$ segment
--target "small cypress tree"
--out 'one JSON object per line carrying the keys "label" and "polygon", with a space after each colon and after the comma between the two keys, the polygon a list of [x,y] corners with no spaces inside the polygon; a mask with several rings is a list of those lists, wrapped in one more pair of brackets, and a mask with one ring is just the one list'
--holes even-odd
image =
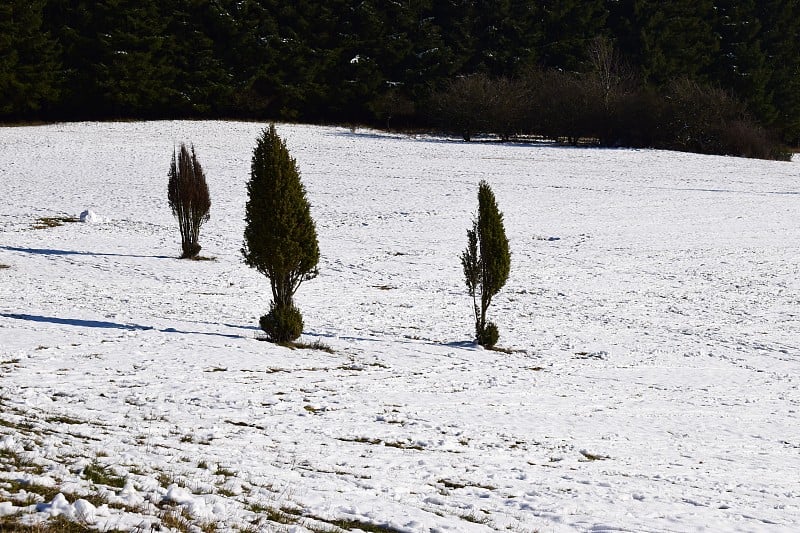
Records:
{"label": "small cypress tree", "polygon": [[477,218],[473,222],[473,228],[467,231],[468,243],[466,250],[461,254],[461,260],[469,293],[472,297],[475,319],[476,342],[487,348],[493,348],[500,336],[496,325],[486,320],[487,311],[492,299],[505,284],[510,272],[510,253],[504,227],[502,214],[498,208],[495,197],[488,183],[482,180],[479,185],[478,198],[479,205]]}
{"label": "small cypress tree", "polygon": [[200,253],[199,236],[201,225],[210,218],[209,212],[211,204],[209,192],[204,172],[198,160],[193,145],[190,152],[182,142],[178,155],[174,151],[168,176],[168,201],[174,215],[178,221],[182,242],[182,258],[194,258]]}
{"label": "small cypress tree", "polygon": [[281,343],[291,342],[301,335],[303,326],[302,316],[293,303],[293,297],[302,282],[312,279],[318,274],[319,250],[315,225],[310,213],[310,208],[295,160],[290,155],[283,139],[278,136],[273,123],[258,138],[253,154],[250,180],[247,185],[248,199],[246,206],[243,254],[245,263],[270,279],[273,298],[269,313],[261,317],[260,324],[271,341]]}

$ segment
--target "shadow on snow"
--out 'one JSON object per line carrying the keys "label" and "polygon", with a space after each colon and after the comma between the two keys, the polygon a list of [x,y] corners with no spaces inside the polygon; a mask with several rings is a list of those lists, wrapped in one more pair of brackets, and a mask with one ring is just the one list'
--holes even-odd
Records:
{"label": "shadow on snow", "polygon": [[16,313],[0,313],[1,317],[34,322],[81,327],[105,329],[116,329],[128,331],[156,331],[164,333],[175,333],[191,335],[201,335],[216,336],[228,338],[248,338],[240,335],[207,332],[183,331],[173,328],[158,329],[151,326],[144,326],[133,324],[124,324],[106,321],[75,319]]}
{"label": "shadow on snow", "polygon": [[70,250],[47,249],[29,248],[9,246],[0,246],[0,248],[9,251],[20,252],[38,255],[52,255],[56,256],[60,255],[67,256],[72,255],[95,256],[125,257],[142,258],[171,259],[175,259],[175,257],[158,255],[145,255],[125,254],[111,253],[89,252]]}

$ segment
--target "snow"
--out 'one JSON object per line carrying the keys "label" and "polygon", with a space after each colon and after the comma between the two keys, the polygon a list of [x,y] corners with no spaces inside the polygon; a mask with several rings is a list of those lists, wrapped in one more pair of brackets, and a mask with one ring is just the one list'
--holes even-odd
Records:
{"label": "snow", "polygon": [[[800,224],[800,165],[646,150],[606,150],[456,141],[442,138],[284,124],[278,126],[302,172],[321,242],[320,276],[302,285],[296,298],[305,320],[304,342],[322,342],[334,352],[282,348],[258,340],[258,317],[269,309],[269,281],[244,265],[240,255],[250,153],[263,124],[236,122],[152,122],[144,123],[86,123],[0,128],[0,179],[3,183],[0,242],[0,350],[0,516],[17,513],[30,522],[61,514],[99,529],[148,529],[175,508],[196,525],[273,530],[265,509],[283,511],[290,531],[308,531],[342,519],[404,531],[794,531],[800,521],[800,381]],[[477,182],[490,182],[504,216],[512,253],[512,274],[490,309],[508,353],[483,350],[471,344],[471,308],[458,259],[477,204]],[[180,238],[166,200],[167,171],[173,148],[180,141],[193,142],[208,177],[212,201],[211,218],[200,233],[205,261],[180,261]],[[57,228],[33,229],[39,217],[77,217],[88,206],[100,206],[102,224],[65,223]],[[90,463],[121,481],[117,484],[88,479]],[[29,499],[41,487],[57,487],[58,496]]]}
{"label": "snow", "polygon": [[87,223],[97,223],[102,222],[102,218],[93,211],[88,209],[81,212],[79,216],[80,222]]}

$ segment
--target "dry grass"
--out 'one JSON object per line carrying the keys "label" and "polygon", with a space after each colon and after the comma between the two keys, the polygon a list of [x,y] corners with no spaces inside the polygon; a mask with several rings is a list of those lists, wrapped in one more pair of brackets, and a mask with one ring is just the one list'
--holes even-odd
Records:
{"label": "dry grass", "polygon": [[75,217],[63,216],[58,217],[41,217],[36,220],[32,227],[34,229],[46,229],[61,226],[67,223],[74,223],[79,222],[79,219]]}

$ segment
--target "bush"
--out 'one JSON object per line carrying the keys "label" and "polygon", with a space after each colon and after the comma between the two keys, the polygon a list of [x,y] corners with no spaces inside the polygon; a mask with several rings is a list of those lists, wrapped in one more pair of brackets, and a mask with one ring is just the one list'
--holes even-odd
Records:
{"label": "bush", "polygon": [[199,235],[202,224],[211,218],[209,213],[211,204],[209,192],[204,172],[198,160],[193,145],[190,152],[182,142],[179,154],[173,153],[170,169],[168,175],[168,201],[174,215],[178,221],[182,244],[182,258],[195,258],[201,250],[199,243]]}
{"label": "bush", "polygon": [[478,195],[479,205],[477,218],[473,222],[473,228],[467,231],[468,243],[466,250],[460,255],[467,287],[472,298],[475,321],[476,343],[491,349],[500,337],[496,324],[486,321],[487,310],[493,298],[505,284],[510,272],[510,253],[503,222],[503,217],[499,210],[493,193],[487,182],[482,180],[479,185]]}
{"label": "bush", "polygon": [[488,322],[482,331],[476,331],[476,339],[478,344],[490,349],[494,347],[499,339],[499,331],[495,323],[491,322]]}
{"label": "bush", "polygon": [[449,82],[445,88],[433,96],[432,109],[435,119],[445,131],[460,135],[464,140],[469,142],[475,135],[486,133],[489,128],[489,110],[494,97],[493,81],[487,76],[482,73],[457,78]]}
{"label": "bush", "polygon": [[270,313],[261,319],[262,327],[271,339],[277,342],[286,342],[296,339],[302,333],[302,317],[293,302],[293,297],[302,282],[312,279],[316,276],[319,251],[315,225],[310,213],[310,207],[300,177],[296,162],[290,155],[284,141],[278,135],[273,123],[258,138],[253,154],[250,179],[247,185],[248,197],[245,214],[244,244],[242,251],[246,264],[269,278],[273,297]]}
{"label": "bush", "polygon": [[780,148],[772,141],[764,128],[746,119],[730,121],[723,125],[719,131],[722,147],[727,154],[750,158],[769,159],[784,159],[780,153]]}
{"label": "bush", "polygon": [[554,70],[541,73],[538,77],[538,84],[536,98],[539,103],[539,107],[537,120],[539,132],[549,138],[556,140],[564,140],[572,145],[577,145],[580,139],[595,136],[592,127],[596,121],[593,115],[598,97],[591,91],[592,87],[579,74]]}
{"label": "bush", "polygon": [[469,141],[476,135],[488,133],[496,134],[502,141],[507,141],[524,130],[531,98],[527,85],[523,81],[505,77],[491,78],[483,74],[474,74],[453,79],[443,90],[435,94],[432,101],[434,119],[444,131],[461,136],[465,141]]}
{"label": "bush", "polygon": [[259,324],[261,328],[266,334],[269,340],[276,343],[286,343],[297,339],[302,333],[303,325],[303,321],[301,313],[295,306],[285,307],[278,307],[273,303],[268,314],[261,317]]}

